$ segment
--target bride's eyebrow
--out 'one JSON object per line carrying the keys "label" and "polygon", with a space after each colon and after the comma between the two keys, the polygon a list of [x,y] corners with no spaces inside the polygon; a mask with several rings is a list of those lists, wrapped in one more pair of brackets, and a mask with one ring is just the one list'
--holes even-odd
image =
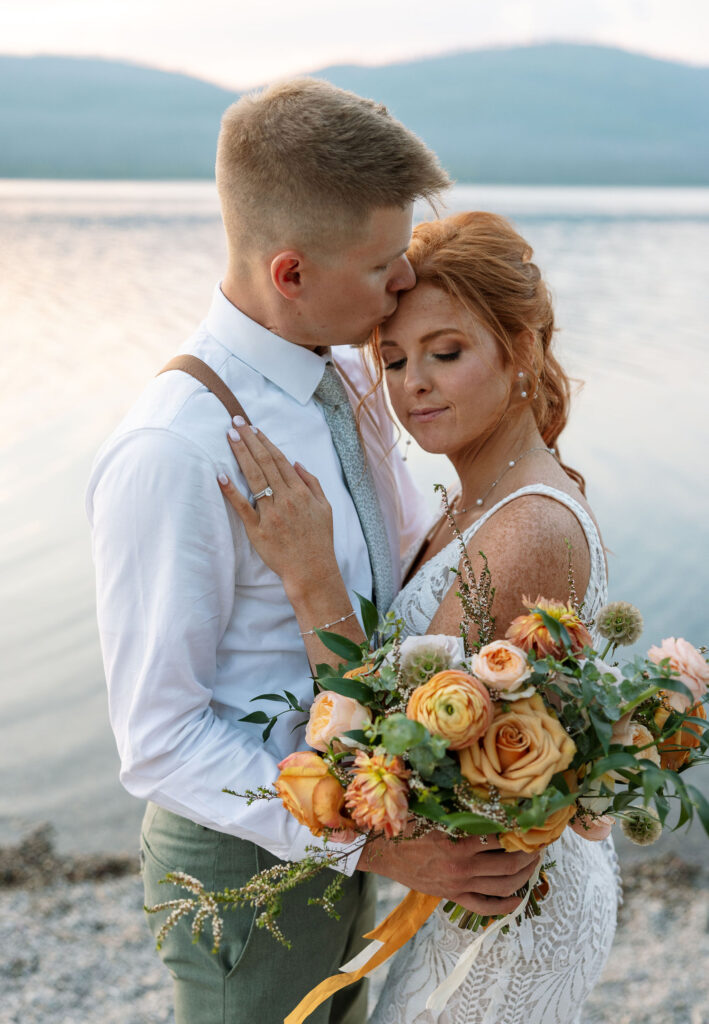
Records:
{"label": "bride's eyebrow", "polygon": [[[460,335],[461,331],[459,327],[451,326],[438,329],[427,333],[419,339],[419,344],[424,344],[435,339],[440,336],[455,333]],[[384,339],[379,342],[379,348],[398,346],[398,342],[390,339]]]}

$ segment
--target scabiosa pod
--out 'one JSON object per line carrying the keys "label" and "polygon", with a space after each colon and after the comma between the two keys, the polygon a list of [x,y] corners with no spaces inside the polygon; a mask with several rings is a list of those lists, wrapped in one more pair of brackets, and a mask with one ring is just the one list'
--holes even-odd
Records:
{"label": "scabiosa pod", "polygon": [[643,632],[643,619],[639,610],[632,603],[621,601],[608,603],[600,609],[595,620],[595,626],[602,637],[610,642],[611,646],[628,646],[636,642]]}
{"label": "scabiosa pod", "polygon": [[401,684],[405,691],[423,685],[440,672],[459,667],[464,663],[465,653],[461,637],[443,635],[408,636],[401,644],[399,654],[400,662]]}
{"label": "scabiosa pod", "polygon": [[630,841],[638,845],[650,845],[657,841],[662,832],[662,825],[654,808],[632,807],[625,813],[621,822],[621,829]]}

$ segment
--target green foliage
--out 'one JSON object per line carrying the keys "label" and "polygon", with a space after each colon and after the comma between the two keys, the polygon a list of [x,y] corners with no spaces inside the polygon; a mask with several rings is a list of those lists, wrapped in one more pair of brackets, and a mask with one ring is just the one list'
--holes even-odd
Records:
{"label": "green foliage", "polygon": [[427,732],[424,726],[408,718],[403,713],[397,713],[377,721],[377,728],[381,742],[388,754],[401,755],[419,744],[425,739]]}
{"label": "green foliage", "polygon": [[347,662],[352,662],[358,664],[363,660],[363,645],[359,645],[350,639],[339,634],[319,629],[313,630],[325,647]]}
{"label": "green foliage", "polygon": [[368,640],[370,642],[379,625],[379,615],[376,607],[372,602],[360,594],[355,592],[360,604],[363,626]]}
{"label": "green foliage", "polygon": [[374,699],[374,692],[370,686],[357,679],[348,678],[348,679],[333,675],[322,675],[318,674],[318,682],[323,690],[330,690],[338,693],[344,696],[352,698],[362,704],[367,705]]}

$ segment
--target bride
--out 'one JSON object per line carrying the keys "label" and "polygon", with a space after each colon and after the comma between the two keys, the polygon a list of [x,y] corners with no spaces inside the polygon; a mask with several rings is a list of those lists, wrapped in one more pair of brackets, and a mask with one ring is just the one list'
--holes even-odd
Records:
{"label": "bride", "polygon": [[[460,481],[449,505],[477,573],[482,568],[481,550],[488,560],[496,593],[493,609],[500,637],[507,623],[523,611],[523,598],[569,599],[568,542],[572,550],[575,586],[589,622],[606,600],[606,566],[601,538],[586,499],[582,475],[562,463],[556,445],[568,416],[569,382],[550,348],[554,326],[551,300],[528,245],[502,217],[475,211],[418,226],[407,254],[417,276],[416,288],[401,295],[397,311],[383,327],[371,350],[398,420],[424,450],[446,455]],[[619,883],[612,839],[589,843],[568,827],[548,849],[545,858],[556,862],[541,915],[484,945],[475,965],[438,1019],[441,1024],[579,1024],[583,1003],[600,975],[614,936]],[[312,611],[314,595],[327,623],[343,615],[346,634],[361,640],[330,544],[330,510],[316,479],[298,464],[294,470],[265,437],[245,431],[246,443],[231,445],[248,481],[260,489],[274,477],[292,492],[286,517],[273,515],[278,501],[260,502],[255,513],[230,483],[224,489],[264,560],[275,566],[302,562],[303,586],[289,590],[297,614],[300,601]],[[472,935],[450,923],[440,907],[396,957],[369,1024],[434,1024],[436,1017],[425,1009],[426,998],[452,970]],[[439,517],[411,555],[407,579],[391,610],[404,624],[404,634],[457,634],[461,615],[450,568],[460,556],[446,517]],[[306,637],[312,663],[326,659],[313,635]]]}

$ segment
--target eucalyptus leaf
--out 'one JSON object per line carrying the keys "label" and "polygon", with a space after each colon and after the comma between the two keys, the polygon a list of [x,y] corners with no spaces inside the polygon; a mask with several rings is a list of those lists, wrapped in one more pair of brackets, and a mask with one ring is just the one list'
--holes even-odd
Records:
{"label": "eucalyptus leaf", "polygon": [[408,718],[405,714],[398,713],[390,716],[382,721],[380,727],[380,735],[382,744],[390,754],[400,755],[422,742],[427,733],[423,725]]}

